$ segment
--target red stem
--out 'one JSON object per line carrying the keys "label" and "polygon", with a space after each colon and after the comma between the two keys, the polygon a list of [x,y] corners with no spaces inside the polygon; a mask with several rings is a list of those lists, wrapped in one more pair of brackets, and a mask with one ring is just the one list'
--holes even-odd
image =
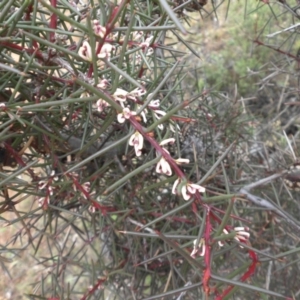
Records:
{"label": "red stem", "polygon": [[[22,160],[22,158],[17,151],[15,151],[9,143],[5,142],[3,143],[6,150],[13,155],[14,158],[20,166],[25,167],[26,167],[26,163]],[[32,179],[35,179],[36,177],[36,176],[33,171],[29,168],[27,170],[31,176]]]}
{"label": "red stem", "polygon": [[[52,29],[56,30],[57,28],[57,15],[54,13],[52,13],[50,18],[50,22],[49,27]],[[55,42],[56,38],[55,40],[55,32],[50,32],[50,40],[51,42]],[[57,0],[51,0],[51,6],[56,9],[57,7]]]}
{"label": "red stem", "polygon": [[144,138],[148,140],[153,147],[154,147],[157,152],[161,154],[170,165],[174,171],[177,175],[179,177],[183,179],[185,179],[185,175],[181,169],[178,166],[168,152],[164,151],[163,147],[159,145],[159,143],[154,139],[145,133],[142,126],[141,125],[136,119],[134,116],[130,116],[130,121],[132,125]]}
{"label": "red stem", "polygon": [[[253,275],[256,269],[256,265],[259,263],[257,255],[254,251],[250,250],[248,251],[249,255],[250,259],[251,257],[252,262],[248,269],[241,278],[240,281],[244,282],[245,281],[251,276]],[[231,292],[234,287],[235,286],[230,286],[225,290],[224,290],[222,294],[216,297],[215,300],[221,300],[227,295]]]}

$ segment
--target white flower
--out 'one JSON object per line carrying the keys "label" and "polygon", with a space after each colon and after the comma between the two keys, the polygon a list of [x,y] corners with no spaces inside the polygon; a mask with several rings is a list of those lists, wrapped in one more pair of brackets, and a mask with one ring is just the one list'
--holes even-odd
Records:
{"label": "white flower", "polygon": [[48,182],[41,180],[40,182],[39,180],[38,187],[38,188],[42,190],[43,189],[48,185]]}
{"label": "white flower", "polygon": [[135,41],[137,41],[145,34],[141,31],[136,31],[138,32],[134,32],[132,36],[132,40]]}
{"label": "white flower", "polygon": [[41,208],[42,205],[44,209],[47,209],[49,202],[50,204],[50,200],[49,196],[45,196],[47,197],[42,197],[38,199],[38,203]]}
{"label": "white flower", "polygon": [[86,182],[82,184],[83,189],[87,192],[89,193],[90,191],[90,182]]}
{"label": "white flower", "polygon": [[[153,111],[155,116],[158,120],[166,114],[167,113],[161,110],[156,110],[154,111]],[[158,127],[158,128],[162,130],[163,128],[163,124],[159,124]]]}
{"label": "white flower", "polygon": [[191,194],[196,194],[197,191],[201,193],[203,193],[205,192],[205,188],[202,187],[202,186],[190,183],[186,184],[188,185],[183,186],[182,191],[182,195],[185,200],[189,200],[191,198]]}
{"label": "white flower", "polygon": [[[235,237],[233,238],[239,242],[244,243],[246,243],[250,236],[249,229],[248,227],[235,227],[234,230],[236,233]],[[223,241],[219,241],[218,243],[221,248],[224,244],[224,242]],[[223,233],[228,234],[230,233],[224,228],[223,231]],[[244,248],[241,245],[239,246],[242,248]]]}
{"label": "white flower", "polygon": [[174,144],[175,140],[175,138],[169,138],[167,139],[166,139],[160,142],[160,145],[163,146],[167,144]]}
{"label": "white flower", "polygon": [[141,115],[143,119],[144,123],[147,123],[146,113],[144,113],[148,111],[145,109],[141,112]]}
{"label": "white flower", "polygon": [[189,159],[179,158],[175,160],[176,164],[180,165],[185,164],[189,164],[190,160]]}
{"label": "white flower", "polygon": [[82,195],[85,199],[89,199],[87,198],[91,195],[90,192],[91,191],[90,182],[86,182],[82,184],[82,189],[80,191]]}
{"label": "white flower", "polygon": [[157,108],[160,106],[160,100],[156,99],[158,100],[151,100],[149,104],[150,107]]}
{"label": "white flower", "polygon": [[108,86],[110,85],[108,80],[107,79],[103,79],[100,81],[101,82],[97,84],[97,87],[104,90],[107,89]]}
{"label": "white flower", "polygon": [[206,251],[205,239],[201,238],[198,245],[196,245],[197,241],[197,239],[193,241],[194,245],[194,248],[191,254],[190,255],[191,257],[196,258],[196,255],[200,256],[204,256]]}
{"label": "white flower", "polygon": [[173,175],[172,174],[172,170],[169,164],[165,159],[165,158],[162,157],[158,163],[157,164],[156,168],[156,172],[160,174],[165,174],[169,176]]}
{"label": "white flower", "polygon": [[100,52],[97,56],[99,57],[97,58],[105,58],[109,60],[110,60],[112,50],[116,49],[114,48],[116,47],[108,43],[105,43],[102,47]]}
{"label": "white flower", "polygon": [[85,60],[91,62],[92,60],[92,53],[91,48],[88,42],[86,41],[84,41],[82,46],[79,49],[78,54]]}
{"label": "white flower", "polygon": [[82,92],[80,96],[80,98],[83,98],[90,97],[90,94],[86,92]]}
{"label": "white flower", "polygon": [[[156,167],[156,172],[160,174],[165,174],[169,176],[172,175],[172,170],[170,165],[163,156],[158,163]],[[163,146],[170,143],[171,144],[172,144],[176,141],[175,140],[174,138],[168,138],[170,139],[166,139],[160,142],[160,146]],[[169,151],[164,148],[161,149],[167,153],[169,153]],[[159,156],[160,154],[157,150],[156,152],[156,156]]]}
{"label": "white flower", "polygon": [[[147,109],[144,109],[140,114],[143,119],[144,123],[147,123],[146,113],[148,112]],[[139,110],[141,106],[137,105],[137,110]]]}
{"label": "white flower", "polygon": [[235,227],[234,229],[236,232],[236,236],[233,238],[240,242],[244,242],[244,243],[248,240],[250,236],[249,229],[248,227]]}
{"label": "white flower", "polygon": [[[190,196],[193,195],[197,193],[197,192],[202,193],[206,192],[205,191],[205,188],[199,185],[191,183],[187,183],[181,187],[181,191],[180,191],[184,200],[188,200],[192,197]],[[179,177],[174,183],[172,190],[172,194],[176,194],[177,187],[181,181]]]}
{"label": "white flower", "polygon": [[132,111],[130,111],[130,109],[126,107],[127,108],[124,108],[122,113],[120,113],[117,115],[117,119],[119,123],[124,123],[127,118],[128,120],[131,116],[136,115],[136,112]]}
{"label": "white flower", "polygon": [[149,48],[148,49],[146,55],[147,56],[151,56],[154,52],[153,48],[151,47]]}
{"label": "white flower", "polygon": [[49,195],[53,196],[51,195],[53,195],[53,190],[52,186],[48,186],[48,191]]}
{"label": "white flower", "polygon": [[[222,247],[224,246],[224,241],[218,241],[219,246]],[[228,234],[228,232],[224,227],[223,232],[224,234]]]}
{"label": "white flower", "polygon": [[132,146],[134,146],[135,152],[137,156],[139,156],[143,153],[141,151],[143,147],[143,143],[144,139],[142,135],[137,131],[130,137],[129,141],[129,145]]}
{"label": "white flower", "polygon": [[145,89],[137,88],[128,93],[127,97],[133,100],[134,101],[138,100],[135,98],[140,97],[145,94],[146,94],[147,91]]}
{"label": "white flower", "polygon": [[149,47],[150,43],[152,42],[153,36],[152,35],[148,37],[145,41],[140,44],[141,47]]}
{"label": "white flower", "polygon": [[96,211],[95,207],[92,205],[90,205],[88,209],[91,213],[95,213]]}
{"label": "white flower", "polygon": [[95,33],[97,35],[102,38],[104,38],[106,33],[106,27],[100,25],[98,21],[99,20],[93,20],[93,30]]}
{"label": "white flower", "polygon": [[114,99],[117,101],[123,102],[126,101],[126,98],[128,94],[128,92],[122,89],[119,88],[118,87],[113,95]]}
{"label": "white flower", "polygon": [[110,104],[104,100],[103,99],[99,99],[96,104],[97,108],[98,111],[101,112],[107,107],[111,105]]}
{"label": "white flower", "polygon": [[155,110],[154,113],[157,119],[159,119],[165,115],[167,113],[161,110]]}
{"label": "white flower", "polygon": [[[170,130],[175,133],[176,133],[176,131],[173,125],[171,124],[169,124]],[[178,124],[176,124],[177,131],[180,131],[180,128]]]}

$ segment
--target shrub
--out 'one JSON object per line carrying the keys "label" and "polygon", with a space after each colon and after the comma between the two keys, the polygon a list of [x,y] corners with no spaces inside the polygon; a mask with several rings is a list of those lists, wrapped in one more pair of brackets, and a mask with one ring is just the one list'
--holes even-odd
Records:
{"label": "shrub", "polygon": [[[178,32],[187,33],[181,22],[185,16],[184,7],[202,12],[206,1],[191,2],[177,1],[100,1],[76,2],[56,1],[19,1],[11,0],[0,4],[2,29],[0,41],[1,129],[1,211],[3,218],[3,227],[16,225],[15,232],[8,232],[8,242],[2,245],[1,263],[4,270],[25,251],[26,255],[18,267],[25,275],[19,280],[27,282],[26,275],[32,277],[31,286],[21,287],[29,299],[173,299],[198,299],[211,296],[221,300],[233,293],[244,298],[248,289],[258,294],[275,296],[290,295],[290,290],[282,285],[274,292],[265,287],[261,281],[267,270],[258,266],[271,257],[252,247],[249,241],[249,228],[244,224],[253,221],[254,235],[259,232],[259,213],[241,201],[246,199],[258,204],[261,198],[250,193],[250,189],[260,184],[249,184],[263,176],[248,162],[257,162],[257,158],[248,151],[254,128],[240,103],[216,92],[212,92],[201,86],[198,91],[188,91],[185,86],[190,66],[185,62],[184,51],[196,53],[191,45],[183,40]],[[184,50],[167,41],[175,37],[186,46]],[[235,64],[242,76],[246,65],[244,59]],[[273,205],[268,207],[283,216],[282,211]],[[283,249],[274,259],[289,253],[287,249]],[[17,281],[15,271],[11,269],[14,285]],[[29,264],[33,264],[33,270],[27,271]]]}

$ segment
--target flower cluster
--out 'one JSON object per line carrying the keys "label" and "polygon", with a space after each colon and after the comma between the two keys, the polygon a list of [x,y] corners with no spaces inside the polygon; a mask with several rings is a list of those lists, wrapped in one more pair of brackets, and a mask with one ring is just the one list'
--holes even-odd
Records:
{"label": "flower cluster", "polygon": [[[234,238],[237,241],[241,243],[246,243],[249,239],[250,236],[249,229],[248,227],[235,227],[234,230],[236,234]],[[224,228],[223,231],[224,234],[229,234],[228,230]],[[218,243],[221,248],[224,244],[224,242],[220,241]],[[242,246],[239,247],[243,248]]]}
{"label": "flower cluster", "polygon": [[[162,156],[160,160],[157,164],[156,168],[156,172],[160,174],[164,174],[168,176],[171,176],[172,174],[172,170],[170,165],[168,161]],[[172,144],[176,141],[175,140],[174,138],[168,138],[170,139],[163,140],[160,144],[160,146],[164,146],[168,144]],[[170,154],[169,151],[162,147],[162,150],[169,154]],[[156,151],[156,152],[157,157],[161,154]]]}
{"label": "flower cluster", "polygon": [[[92,62],[93,57],[92,54],[92,50],[90,45],[88,41],[84,41],[82,46],[79,48],[78,53],[81,58],[89,62]],[[111,55],[112,51],[116,49],[115,46],[112,45],[108,43],[105,43],[101,48],[100,52],[97,54],[97,58],[110,60]],[[99,45],[98,41],[96,44],[96,49],[98,49]]]}
{"label": "flower cluster", "polygon": [[101,37],[99,38],[104,38],[106,34],[106,27],[100,25],[99,21],[97,20],[93,20],[93,30],[97,36]]}
{"label": "flower cluster", "polygon": [[248,227],[235,227],[234,230],[236,232],[236,236],[233,238],[239,242],[244,243],[246,243],[248,241],[250,236],[249,229]]}
{"label": "flower cluster", "polygon": [[172,194],[177,194],[177,191],[179,188],[179,192],[185,200],[189,200],[190,199],[193,194],[194,196],[197,192],[202,193],[206,192],[205,191],[205,188],[199,185],[183,181],[179,178],[174,182],[174,184],[172,190]]}
{"label": "flower cluster", "polygon": [[[129,91],[119,87],[110,95],[112,99],[124,109],[117,114],[117,121],[121,124],[132,120],[132,117],[139,122],[147,123],[147,114],[151,113],[156,120],[159,120],[165,116],[166,112],[160,108],[160,101],[157,99],[151,99],[155,96],[149,92],[148,96],[146,88],[136,88]],[[172,193],[181,195],[185,200],[189,200],[194,195],[205,192],[205,188],[196,184],[186,182],[179,170],[175,168],[175,164],[180,165],[189,163],[189,160],[183,158],[173,159],[166,148],[167,144],[174,144],[175,138],[169,138],[160,142],[161,149],[156,151],[156,156],[160,158],[155,169],[157,173],[171,176],[174,170],[177,173],[178,177],[173,186]],[[105,27],[101,26],[97,20],[93,20],[93,29],[96,35],[100,37],[102,43],[100,46],[96,41],[96,47],[95,52],[98,58],[105,58],[109,60],[114,49],[116,54],[118,53],[118,46],[117,38],[120,42],[120,35],[114,35],[109,33]],[[153,54],[153,36],[139,31],[132,33],[131,40],[128,44],[128,47],[137,46],[140,51],[133,51],[127,58],[135,63],[138,55],[143,60],[148,55]],[[133,147],[135,152],[136,156],[141,156],[144,143],[144,138],[139,129],[135,128],[136,130],[129,139],[129,145]],[[84,41],[79,50],[79,55],[88,62],[92,62],[92,54],[91,47],[88,41]],[[99,99],[96,104],[96,107],[99,112],[103,112],[110,104],[104,99]],[[104,78],[96,85],[100,90],[107,90],[110,86],[110,82]],[[161,130],[164,129],[164,124],[160,123],[157,127]],[[175,131],[174,126],[170,123],[171,131]],[[111,45],[114,40],[114,36],[116,38],[114,44],[115,46]],[[137,54],[142,51],[144,55]],[[141,118],[136,115],[140,114]],[[146,85],[143,82],[142,86]]]}
{"label": "flower cluster", "polygon": [[[98,20],[93,20],[93,29],[94,33],[102,39],[104,39],[104,43],[100,47],[98,41],[96,44],[96,50],[100,49],[99,53],[97,53],[97,58],[110,60],[111,56],[113,50],[116,50],[116,47],[105,41],[107,34],[107,28],[101,25]],[[144,52],[146,56],[152,55],[154,51],[151,45],[152,39],[153,41],[153,36],[151,35],[143,39],[144,34],[141,32],[135,32],[132,37],[133,41],[138,42],[140,47]],[[92,63],[92,52],[91,47],[88,41],[84,41],[82,46],[79,49],[78,54],[85,60]],[[136,55],[139,56],[139,60],[141,60],[141,55]],[[119,34],[114,35],[117,37]]]}
{"label": "flower cluster", "polygon": [[122,112],[117,115],[117,119],[119,123],[124,123],[126,119],[128,119],[132,116],[136,115],[136,112],[132,111],[127,107],[123,109],[123,112]]}

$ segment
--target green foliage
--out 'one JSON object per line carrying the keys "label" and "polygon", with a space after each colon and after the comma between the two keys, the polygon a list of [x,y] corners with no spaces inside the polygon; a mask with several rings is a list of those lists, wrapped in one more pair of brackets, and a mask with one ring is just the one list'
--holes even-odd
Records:
{"label": "green foliage", "polygon": [[202,72],[205,79],[200,79],[198,85],[200,89],[204,87],[215,89],[228,92],[232,92],[234,86],[237,85],[239,94],[245,97],[253,95],[253,86],[260,80],[265,77],[268,71],[266,68],[262,69],[266,63],[271,61],[273,52],[266,48],[256,46],[253,42],[258,32],[265,24],[266,20],[273,15],[269,8],[265,6],[261,7],[257,11],[257,3],[251,1],[244,6],[237,2],[232,3],[226,18],[220,13],[218,21],[213,21],[207,31],[203,31],[199,38],[209,37],[209,41],[204,49],[204,60],[202,68]]}
{"label": "green foliage", "polygon": [[[252,95],[254,85],[266,76],[265,62],[271,59],[271,50],[276,50],[291,60],[295,58],[286,48],[258,41],[260,34],[264,33],[267,15],[272,25],[274,13],[279,16],[284,7],[278,6],[273,9],[263,3],[254,4],[235,2],[227,9],[224,4],[217,9],[213,0],[204,10],[205,2],[124,0],[120,1],[11,1],[0,2],[0,188],[0,210],[3,229],[0,261],[4,271],[11,275],[12,283],[5,282],[0,289],[16,298],[25,296],[29,299],[181,299],[227,299],[232,296],[243,299],[257,299],[257,295],[289,298],[300,280],[282,280],[283,273],[288,279],[297,277],[298,264],[291,265],[291,257],[296,262],[299,250],[294,244],[296,237],[281,237],[289,228],[276,220],[281,216],[294,229],[300,226],[283,208],[287,198],[292,203],[290,212],[298,210],[291,192],[281,181],[275,184],[266,175],[278,168],[278,162],[286,161],[286,149],[275,156],[266,152],[267,141],[262,147],[260,127],[254,117],[247,114],[247,104],[238,95]],[[192,41],[188,42],[179,35],[188,33],[184,26],[193,22],[184,9],[200,14],[208,25],[201,33],[204,49],[199,73],[199,60],[185,53],[197,54]],[[220,9],[220,17],[232,9],[235,13],[218,33],[206,17],[217,17]],[[280,276],[270,279],[269,265],[273,262]],[[289,45],[294,52],[297,43],[293,41]],[[252,40],[261,46],[253,49]],[[264,189],[251,191],[268,183]],[[279,147],[284,137],[280,133]],[[285,247],[287,241],[293,250]],[[271,128],[278,135],[279,129]]]}

